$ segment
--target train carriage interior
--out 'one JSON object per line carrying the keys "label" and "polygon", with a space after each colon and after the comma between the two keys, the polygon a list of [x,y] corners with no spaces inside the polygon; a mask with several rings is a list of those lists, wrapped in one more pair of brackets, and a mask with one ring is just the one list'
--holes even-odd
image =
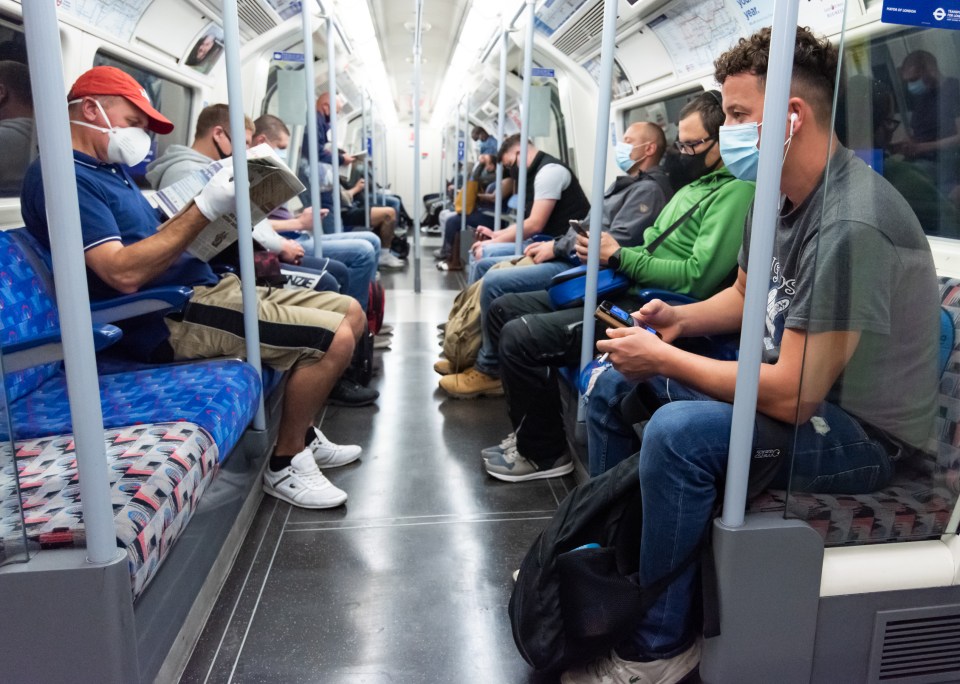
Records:
{"label": "train carriage interior", "polygon": [[514,684],[960,682],[960,4],[905,0],[0,0],[0,603],[0,682],[253,682]]}

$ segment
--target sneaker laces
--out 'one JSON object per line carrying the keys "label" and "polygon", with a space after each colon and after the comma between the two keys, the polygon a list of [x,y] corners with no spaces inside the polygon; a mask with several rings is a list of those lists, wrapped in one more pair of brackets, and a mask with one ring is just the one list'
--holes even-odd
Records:
{"label": "sneaker laces", "polygon": [[512,432],[499,443],[499,448],[505,451],[510,448],[516,446],[517,437],[515,432]]}
{"label": "sneaker laces", "polygon": [[508,447],[504,450],[502,457],[505,462],[509,464],[515,464],[518,460],[523,458],[519,453],[519,452],[515,445]]}
{"label": "sneaker laces", "polygon": [[592,670],[594,677],[598,678],[612,675],[623,669],[616,663],[611,654],[607,654],[598,658],[587,665],[587,670]]}
{"label": "sneaker laces", "polygon": [[314,467],[310,468],[306,471],[291,468],[297,475],[301,481],[305,483],[309,487],[318,489],[326,487],[330,485],[329,481],[314,462]]}

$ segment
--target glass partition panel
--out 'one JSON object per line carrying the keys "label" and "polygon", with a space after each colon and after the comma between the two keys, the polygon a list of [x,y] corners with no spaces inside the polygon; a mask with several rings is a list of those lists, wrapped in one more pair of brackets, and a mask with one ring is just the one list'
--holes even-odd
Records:
{"label": "glass partition panel", "polygon": [[[30,551],[27,540],[24,520],[16,455],[12,447],[12,432],[7,403],[7,395],[5,390],[0,393],[0,565],[15,562],[29,561]],[[0,376],[4,378],[2,357],[0,359]]]}
{"label": "glass partition panel", "polygon": [[639,121],[646,121],[654,123],[661,127],[666,137],[668,150],[672,148],[674,143],[677,139],[678,131],[679,114],[683,107],[704,91],[701,87],[657,101],[651,102],[624,110],[622,123],[624,130],[632,124]]}
{"label": "glass partition panel", "polygon": [[[960,64],[956,31],[908,29],[851,42],[845,46],[835,88],[833,127],[841,141],[830,145],[826,168],[819,183],[796,205],[787,198],[780,224],[789,235],[779,239],[773,270],[778,288],[768,301],[768,329],[782,331],[778,364],[793,350],[802,349],[803,363],[786,515],[805,519],[823,534],[828,545],[896,542],[930,538],[955,531],[960,472],[960,348],[953,338],[960,319],[960,281],[938,280],[927,235],[958,236],[956,212],[960,105]],[[785,239],[796,248],[780,249]]]}

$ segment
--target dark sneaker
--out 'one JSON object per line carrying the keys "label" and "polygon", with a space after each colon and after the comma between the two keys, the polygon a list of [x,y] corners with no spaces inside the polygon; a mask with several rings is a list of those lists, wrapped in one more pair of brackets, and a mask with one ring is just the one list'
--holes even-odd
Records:
{"label": "dark sneaker", "polygon": [[378,391],[363,386],[353,381],[342,377],[334,387],[328,399],[328,403],[332,405],[350,407],[360,407],[372,404],[378,399],[379,395]]}
{"label": "dark sneaker", "polygon": [[484,461],[485,468],[488,474],[497,479],[508,482],[519,482],[557,477],[571,473],[574,469],[573,461],[569,455],[565,454],[560,457],[550,466],[542,469],[534,462],[521,456],[515,446],[507,449],[501,454],[489,458]]}

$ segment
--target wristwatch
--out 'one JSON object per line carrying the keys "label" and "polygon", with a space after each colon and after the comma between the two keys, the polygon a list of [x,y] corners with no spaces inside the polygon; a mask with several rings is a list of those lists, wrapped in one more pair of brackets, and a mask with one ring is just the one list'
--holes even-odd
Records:
{"label": "wristwatch", "polygon": [[608,266],[615,271],[619,270],[620,265],[621,261],[621,256],[622,248],[618,248],[607,260],[607,266]]}

